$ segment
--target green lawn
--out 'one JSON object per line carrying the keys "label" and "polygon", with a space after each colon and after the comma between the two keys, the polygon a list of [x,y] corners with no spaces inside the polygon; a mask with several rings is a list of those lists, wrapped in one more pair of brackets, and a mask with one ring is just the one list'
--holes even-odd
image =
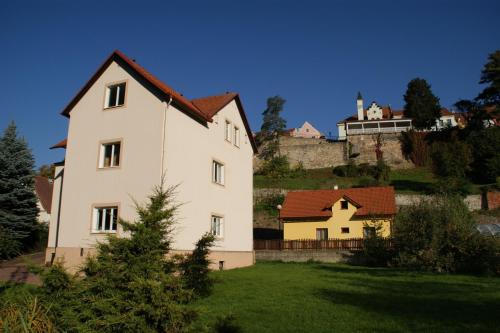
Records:
{"label": "green lawn", "polygon": [[[296,189],[332,189],[334,185],[338,185],[342,188],[357,186],[364,177],[339,177],[334,175],[331,168],[306,170],[305,175],[300,177],[286,177],[282,179],[274,179],[259,175],[254,175],[254,188],[279,188],[295,190]],[[391,170],[390,179],[387,184],[395,187],[396,192],[400,193],[417,194],[424,194],[432,191],[432,187],[436,180],[432,172],[427,168],[414,168],[410,169]],[[472,193],[481,193],[478,185],[472,184]]]}
{"label": "green lawn", "polygon": [[201,320],[205,323],[213,322],[218,315],[233,313],[245,332],[489,332],[498,331],[500,327],[500,279],[494,278],[454,275],[441,275],[407,272],[390,269],[374,269],[332,264],[308,263],[259,263],[252,267],[213,273],[217,280],[213,295],[200,301],[195,305],[202,310]]}

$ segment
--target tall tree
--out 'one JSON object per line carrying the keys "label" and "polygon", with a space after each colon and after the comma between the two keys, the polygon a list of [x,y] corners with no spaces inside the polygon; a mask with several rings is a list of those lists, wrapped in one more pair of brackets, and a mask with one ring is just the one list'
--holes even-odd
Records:
{"label": "tall tree", "polygon": [[0,140],[0,228],[14,238],[22,242],[27,240],[37,229],[37,218],[38,212],[36,195],[34,189],[34,158],[26,142],[23,138],[18,137],[16,125],[12,122],[7,128]]}
{"label": "tall tree", "polygon": [[488,86],[477,96],[475,100],[480,102],[485,105],[494,105],[497,107],[497,111],[499,110],[500,102],[500,50],[497,50],[489,55],[489,60],[484,66],[482,70],[481,75],[480,84],[488,84]]}
{"label": "tall tree", "polygon": [[435,125],[437,119],[440,118],[440,111],[441,107],[439,103],[439,99],[433,93],[430,86],[425,79],[415,78],[408,83],[406,94],[404,95],[405,105],[405,109],[404,113],[405,117],[413,118],[413,126],[418,129],[429,129]]}
{"label": "tall tree", "polygon": [[257,138],[260,146],[262,147],[260,157],[266,160],[271,160],[277,153],[279,156],[279,135],[282,134],[286,126],[286,120],[279,115],[283,110],[286,100],[279,96],[275,96],[267,99],[267,109],[262,113],[263,117],[263,121],[260,132]]}

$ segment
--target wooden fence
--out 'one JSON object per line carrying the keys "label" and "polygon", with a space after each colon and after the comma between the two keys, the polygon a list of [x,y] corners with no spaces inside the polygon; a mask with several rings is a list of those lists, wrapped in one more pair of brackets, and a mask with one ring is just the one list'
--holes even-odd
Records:
{"label": "wooden fence", "polygon": [[[364,239],[362,238],[352,238],[348,239],[336,239],[320,240],[310,239],[288,240],[277,239],[269,240],[254,240],[254,250],[308,250],[323,249],[346,250],[359,250],[363,249]],[[384,240],[388,249],[392,245],[391,239],[387,238]]]}

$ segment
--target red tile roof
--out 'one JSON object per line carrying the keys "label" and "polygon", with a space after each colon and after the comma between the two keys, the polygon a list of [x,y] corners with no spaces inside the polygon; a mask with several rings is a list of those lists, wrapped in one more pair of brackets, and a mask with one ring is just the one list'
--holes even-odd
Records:
{"label": "red tile roof", "polygon": [[229,92],[223,95],[203,97],[204,98],[191,99],[191,103],[196,106],[199,110],[203,112],[207,119],[211,119],[218,111],[231,102],[238,94],[236,93],[229,93]]}
{"label": "red tile roof", "polygon": [[67,139],[68,138],[64,139],[57,143],[48,149],[50,149],[64,148],[65,149],[67,145]]}
{"label": "red tile roof", "polygon": [[50,214],[51,212],[52,195],[53,189],[53,183],[48,180],[47,178],[39,176],[35,176],[35,191],[38,198],[43,208],[46,212]]}
{"label": "red tile roof", "polygon": [[125,65],[144,79],[155,88],[156,88],[163,97],[167,100],[171,97],[174,105],[178,106],[180,110],[188,114],[198,120],[204,122],[213,122],[212,118],[221,108],[229,103],[232,99],[236,100],[250,141],[255,153],[257,150],[253,137],[238,94],[227,94],[232,97],[226,96],[214,96],[197,99],[191,101],[175,90],[154,76],[141,66],[116,49],[99,68],[85,85],[80,90],[67,106],[62,110],[62,115],[69,117],[72,109],[113,61],[115,61],[121,65]]}
{"label": "red tile roof", "polygon": [[392,215],[396,213],[395,196],[394,187],[371,187],[367,188],[356,188],[333,190],[323,190],[293,191],[288,193],[279,216],[284,219],[311,218],[327,218],[332,217],[331,206],[340,199],[344,198],[359,207],[354,216],[387,215]]}

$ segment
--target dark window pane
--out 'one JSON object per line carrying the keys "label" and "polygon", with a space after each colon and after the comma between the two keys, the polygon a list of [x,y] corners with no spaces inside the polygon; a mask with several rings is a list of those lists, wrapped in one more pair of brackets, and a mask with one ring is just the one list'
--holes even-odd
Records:
{"label": "dark window pane", "polygon": [[102,224],[103,218],[102,213],[103,213],[102,209],[97,209],[97,230],[102,230]]}
{"label": "dark window pane", "polygon": [[111,86],[107,89],[109,89],[109,96],[108,103],[108,107],[111,107],[116,105],[117,90],[117,86]]}
{"label": "dark window pane", "polygon": [[113,213],[112,228],[110,229],[115,230],[116,230],[117,226],[117,209],[115,208],[113,208]]}
{"label": "dark window pane", "polygon": [[114,151],[113,162],[113,166],[119,166],[120,158],[120,144],[118,143],[119,144],[115,144]]}
{"label": "dark window pane", "polygon": [[112,149],[112,145],[105,145],[104,148],[104,154],[103,167],[108,167],[111,165]]}
{"label": "dark window pane", "polygon": [[104,230],[111,230],[110,224],[111,222],[111,209],[104,209],[105,211],[105,217],[104,226]]}
{"label": "dark window pane", "polygon": [[341,201],[341,209],[348,209],[348,202],[344,200],[345,201]]}
{"label": "dark window pane", "polygon": [[118,105],[122,105],[124,104],[125,94],[126,85],[127,84],[123,83],[119,85],[118,84],[119,88]]}

